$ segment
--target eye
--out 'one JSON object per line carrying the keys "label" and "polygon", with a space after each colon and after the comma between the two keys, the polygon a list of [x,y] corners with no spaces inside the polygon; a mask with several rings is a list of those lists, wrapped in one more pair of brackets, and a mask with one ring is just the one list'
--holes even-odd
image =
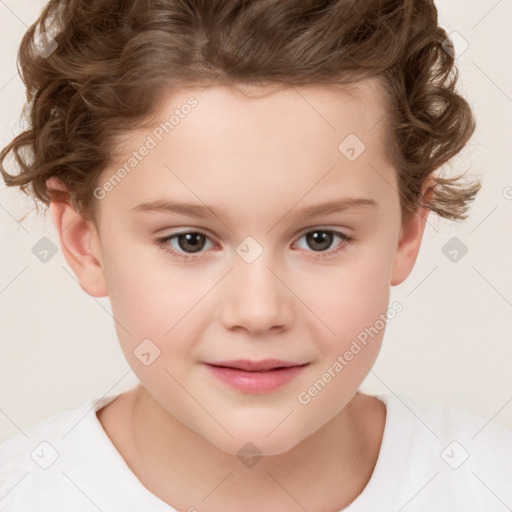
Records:
{"label": "eye", "polygon": [[[305,238],[306,242],[313,250],[312,252],[316,253],[315,258],[323,259],[323,258],[332,256],[337,254],[346,248],[353,240],[353,238],[341,232],[327,229],[319,228],[305,232],[299,239]],[[333,251],[324,251],[328,249],[336,238],[340,239],[341,241]]]}
{"label": "eye", "polygon": [[[157,244],[165,250],[173,255],[184,260],[192,260],[199,257],[191,254],[200,252],[205,247],[205,241],[209,239],[205,233],[194,231],[184,231],[186,232],[175,233],[157,240]],[[176,248],[172,248],[172,244],[168,243],[175,240],[178,247]],[[184,253],[180,251],[190,251],[190,253]]]}
{"label": "eye", "polygon": [[[196,260],[209,239],[205,233],[198,231],[182,231],[184,232],[174,233],[162,238],[156,240],[157,245],[167,252],[176,257],[187,261]],[[318,228],[304,232],[299,239],[305,238],[308,245],[312,246],[313,250],[308,252],[316,253],[315,258],[320,259],[335,255],[345,249],[347,245],[355,239],[339,231]],[[335,250],[326,251],[337,237],[341,241]]]}

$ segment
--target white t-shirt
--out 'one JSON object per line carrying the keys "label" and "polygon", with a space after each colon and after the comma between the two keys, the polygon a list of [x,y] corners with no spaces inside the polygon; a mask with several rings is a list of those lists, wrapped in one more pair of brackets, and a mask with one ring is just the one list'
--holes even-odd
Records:
{"label": "white t-shirt", "polygon": [[[365,489],[343,512],[405,511],[454,512],[497,512],[509,510],[512,505],[512,432],[504,427],[454,407],[438,405],[421,405],[402,395],[383,394],[374,396],[386,404],[387,414],[382,443],[375,469]],[[102,398],[91,399],[76,408],[50,417],[26,428],[0,445],[0,511],[5,512],[178,512],[145,488],[130,469],[105,432],[95,412],[119,395],[115,394]]]}

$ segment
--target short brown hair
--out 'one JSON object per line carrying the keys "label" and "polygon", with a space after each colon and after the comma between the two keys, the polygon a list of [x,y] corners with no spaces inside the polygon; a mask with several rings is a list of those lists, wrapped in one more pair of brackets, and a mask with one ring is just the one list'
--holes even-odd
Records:
{"label": "short brown hair", "polygon": [[[432,174],[461,150],[475,131],[475,121],[469,104],[455,89],[457,74],[453,54],[443,48],[450,39],[438,23],[438,12],[432,0],[131,0],[50,0],[37,20],[24,35],[17,55],[28,99],[24,112],[30,119],[30,127],[11,141],[0,153],[1,171],[7,186],[18,186],[47,205],[55,196],[47,190],[46,180],[53,175],[65,184],[73,202],[83,216],[94,220],[95,200],[93,193],[103,169],[110,163],[117,136],[144,125],[155,112],[163,93],[182,87],[211,84],[214,80],[221,84],[298,86],[331,84],[349,86],[364,78],[381,77],[387,99],[386,148],[397,172],[402,220],[417,210],[425,196],[424,185],[430,183],[428,209],[443,217],[458,221],[467,217],[466,210],[481,187],[479,180],[469,185],[459,182],[463,175],[447,178]],[[49,56],[35,50],[34,39],[49,31],[58,45]],[[11,150],[22,172],[14,176],[6,172],[2,163]]]}

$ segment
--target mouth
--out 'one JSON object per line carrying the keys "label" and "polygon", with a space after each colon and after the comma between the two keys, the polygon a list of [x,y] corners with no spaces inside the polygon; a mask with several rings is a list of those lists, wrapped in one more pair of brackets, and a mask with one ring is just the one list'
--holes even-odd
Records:
{"label": "mouth", "polygon": [[310,363],[299,363],[273,359],[266,359],[261,361],[243,360],[222,361],[216,362],[207,362],[207,364],[220,367],[229,368],[253,372],[259,372],[270,371],[299,366],[303,366]]}
{"label": "mouth", "polygon": [[239,391],[254,394],[258,394],[269,393],[285,386],[301,373],[311,363],[299,363],[276,360],[253,361],[247,360],[238,360],[236,361],[224,361],[203,363],[209,370],[211,374],[224,384]]}

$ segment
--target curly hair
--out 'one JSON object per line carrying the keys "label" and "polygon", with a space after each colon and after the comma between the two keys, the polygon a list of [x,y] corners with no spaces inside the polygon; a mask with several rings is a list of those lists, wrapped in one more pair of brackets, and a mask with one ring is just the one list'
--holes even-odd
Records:
{"label": "curly hair", "polygon": [[[93,193],[101,173],[110,162],[119,137],[133,129],[150,125],[165,92],[182,87],[209,85],[214,81],[234,87],[243,85],[282,86],[331,85],[348,87],[366,78],[378,77],[382,82],[386,100],[386,151],[397,172],[402,221],[422,206],[450,220],[466,219],[468,206],[481,187],[480,182],[462,183],[463,175],[447,178],[433,173],[465,147],[476,127],[470,104],[455,90],[458,74],[453,54],[445,49],[450,40],[438,23],[438,14],[433,0],[211,0],[50,0],[36,21],[26,32],[18,49],[18,67],[28,94],[23,113],[30,118],[30,127],[12,140],[0,153],[1,172],[7,186],[17,186],[44,204],[63,196],[47,188],[45,180],[54,175],[65,185],[70,199],[84,217],[95,220],[96,201]],[[8,174],[2,165],[11,150],[21,170],[17,175]]]}

